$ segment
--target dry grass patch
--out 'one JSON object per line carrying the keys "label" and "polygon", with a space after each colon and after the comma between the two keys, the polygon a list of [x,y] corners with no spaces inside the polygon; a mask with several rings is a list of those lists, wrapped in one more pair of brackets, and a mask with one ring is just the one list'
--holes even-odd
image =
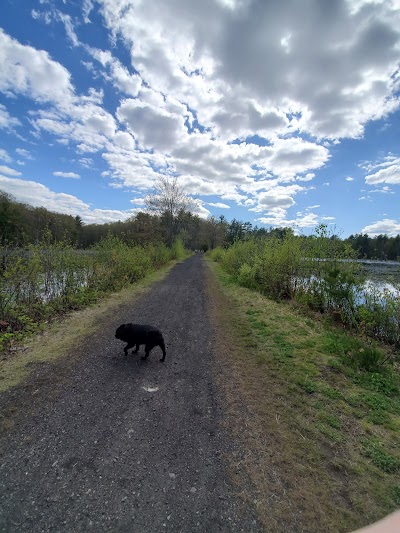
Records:
{"label": "dry grass patch", "polygon": [[211,315],[216,326],[217,381],[223,393],[226,405],[226,424],[243,445],[230,456],[233,477],[244,497],[255,500],[259,514],[267,530],[277,532],[346,532],[371,522],[383,516],[400,504],[398,474],[400,470],[400,414],[399,380],[397,370],[385,366],[374,372],[361,371],[353,365],[353,356],[359,358],[359,350],[369,350],[368,346],[340,331],[303,315],[290,305],[270,301],[258,293],[238,286],[217,265],[209,263],[215,275],[210,274]]}

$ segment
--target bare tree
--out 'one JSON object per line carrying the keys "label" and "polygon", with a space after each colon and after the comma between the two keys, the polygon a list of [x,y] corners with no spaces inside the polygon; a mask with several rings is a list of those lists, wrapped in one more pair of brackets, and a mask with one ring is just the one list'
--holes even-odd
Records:
{"label": "bare tree", "polygon": [[171,179],[162,176],[156,181],[153,192],[149,194],[145,197],[145,204],[147,211],[160,217],[161,224],[165,232],[167,245],[171,246],[180,233],[185,221],[185,213],[189,212],[193,205],[192,199],[185,193],[183,188],[178,182],[177,176]]}

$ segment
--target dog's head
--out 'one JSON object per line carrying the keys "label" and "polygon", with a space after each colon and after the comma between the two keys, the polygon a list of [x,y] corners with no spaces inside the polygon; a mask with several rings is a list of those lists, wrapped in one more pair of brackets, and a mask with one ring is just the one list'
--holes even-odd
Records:
{"label": "dog's head", "polygon": [[123,340],[125,335],[126,325],[127,324],[121,324],[117,329],[115,333],[115,337],[118,339]]}

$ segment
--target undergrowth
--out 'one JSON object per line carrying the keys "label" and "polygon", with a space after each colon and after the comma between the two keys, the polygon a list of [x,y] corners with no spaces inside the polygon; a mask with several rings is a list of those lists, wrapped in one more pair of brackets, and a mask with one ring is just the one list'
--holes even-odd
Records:
{"label": "undergrowth", "polygon": [[172,260],[178,260],[188,255],[179,239],[170,249],[163,244],[143,246],[129,246],[116,237],[110,235],[88,250],[78,250],[65,243],[51,243],[49,232],[45,232],[43,239],[40,243],[23,250],[17,249],[7,251],[3,256],[4,259],[0,273],[0,352],[9,349],[13,342],[18,342],[31,334],[42,330],[46,323],[72,310],[80,309],[90,305],[106,295],[126,287],[162,267]]}
{"label": "undergrowth", "polygon": [[[270,522],[275,513],[283,523],[282,508],[297,515],[299,509],[303,509],[300,519],[304,531],[349,531],[372,522],[394,510],[400,503],[398,476],[400,469],[400,380],[398,364],[389,355],[386,347],[350,334],[336,325],[323,320],[316,315],[305,314],[301,307],[285,302],[276,302],[255,291],[239,286],[237,276],[228,273],[215,263],[208,262],[217,275],[227,302],[230,324],[226,325],[234,337],[231,342],[242,345],[233,364],[240,369],[241,393],[247,399],[248,419],[242,423],[254,428],[255,435],[246,442],[249,457],[257,457],[257,467],[248,460],[248,474],[265,498],[261,498],[266,524],[278,531],[290,530],[293,524],[282,529]],[[259,470],[268,473],[273,469],[282,482],[276,487],[268,474],[259,477]]]}

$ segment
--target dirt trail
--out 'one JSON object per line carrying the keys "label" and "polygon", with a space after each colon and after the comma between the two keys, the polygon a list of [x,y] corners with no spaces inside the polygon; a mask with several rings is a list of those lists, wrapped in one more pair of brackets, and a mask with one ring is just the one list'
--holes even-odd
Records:
{"label": "dirt trail", "polygon": [[[224,457],[231,445],[229,437],[220,427],[223,411],[212,377],[212,329],[208,318],[204,264],[199,254],[174,267],[166,279],[156,284],[149,293],[131,306],[122,308],[108,321],[99,324],[98,334],[89,337],[69,376],[63,380],[56,395],[41,404],[13,430],[1,438],[0,488],[1,492],[0,532],[77,532],[82,531],[171,532],[260,531],[252,510],[236,497],[228,475]],[[113,338],[119,323],[132,322],[156,324],[163,331],[167,347],[166,363],[158,362],[162,352],[155,348],[147,361],[142,361],[143,346],[138,355],[123,357],[123,343]]]}

